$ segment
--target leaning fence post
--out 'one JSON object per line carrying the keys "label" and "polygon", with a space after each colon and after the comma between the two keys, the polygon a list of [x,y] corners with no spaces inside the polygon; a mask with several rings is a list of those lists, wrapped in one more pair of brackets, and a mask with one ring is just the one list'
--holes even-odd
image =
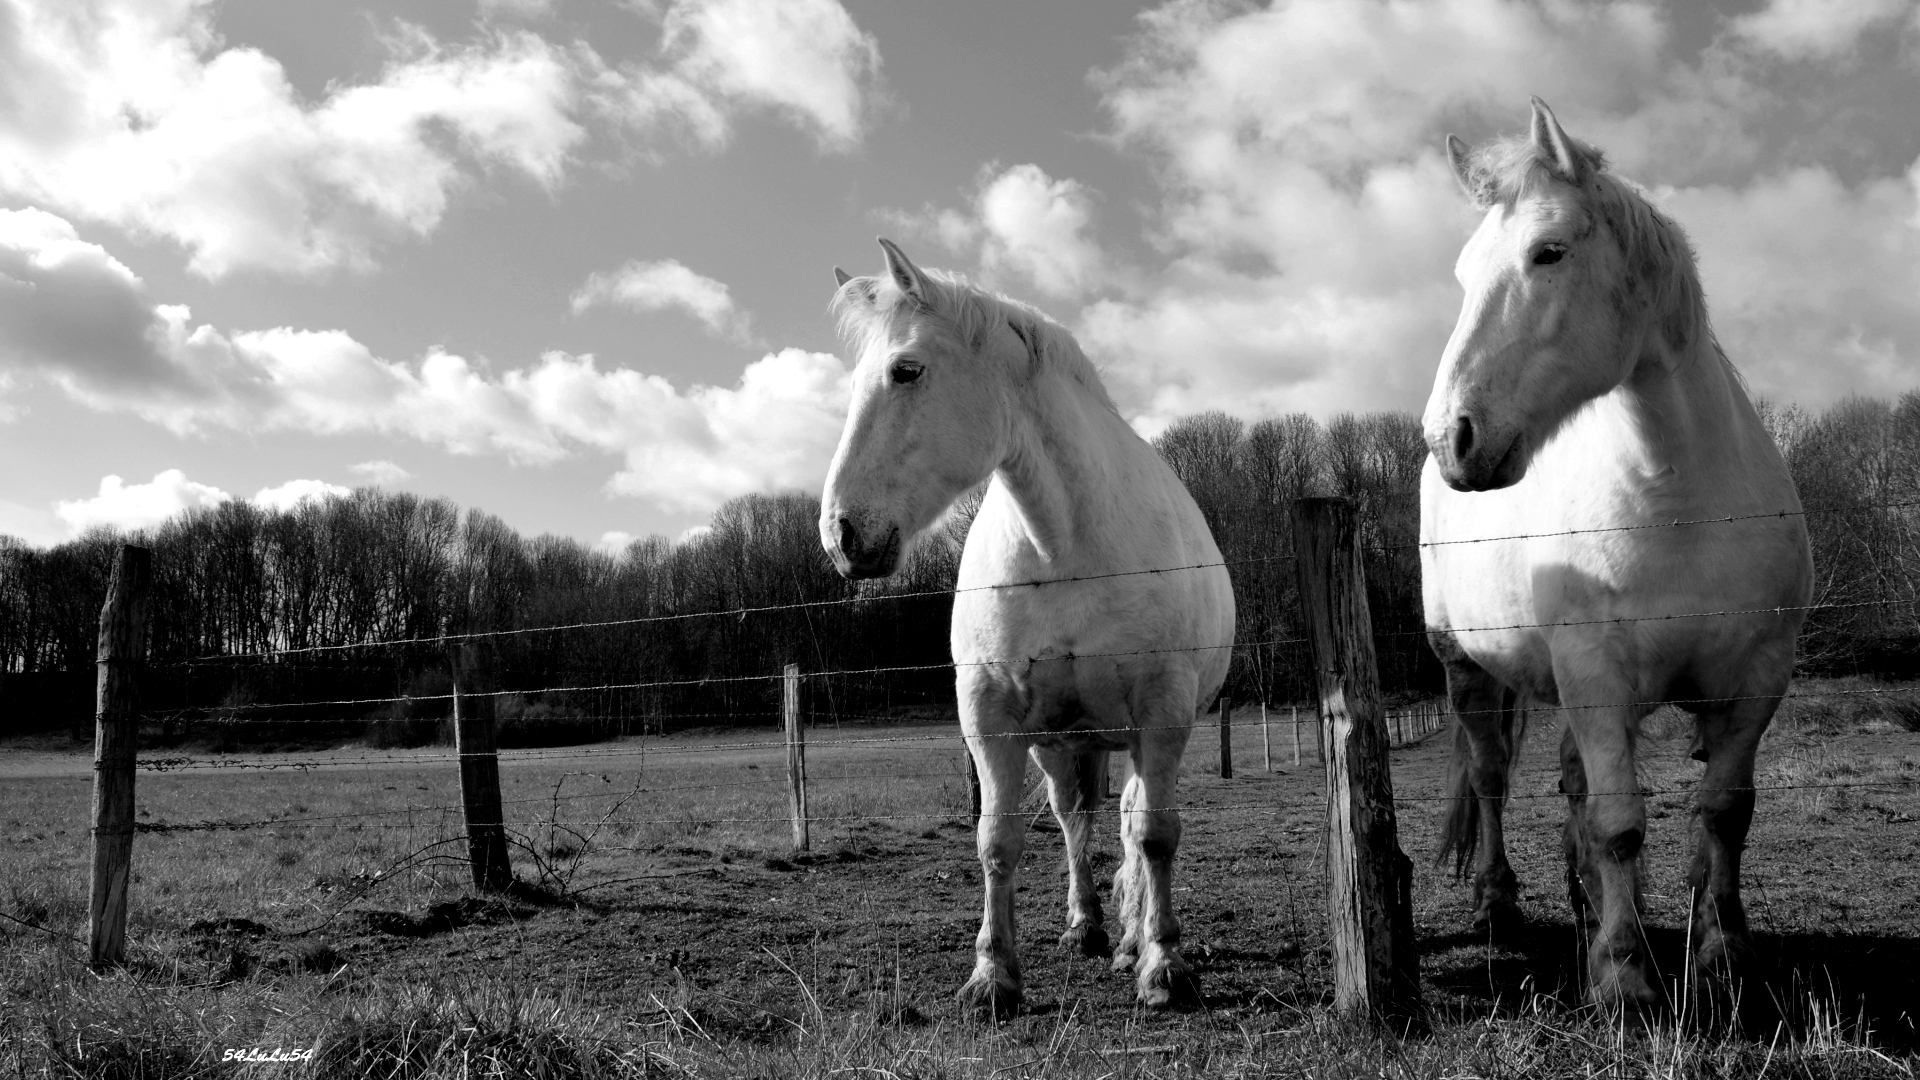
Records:
{"label": "leaning fence post", "polygon": [[452,647],[453,702],[456,750],[460,765],[461,789],[473,883],[478,890],[505,891],[513,881],[506,843],[502,805],[496,729],[494,649],[490,640],[465,638]]}
{"label": "leaning fence post", "polygon": [[790,790],[790,810],[793,848],[797,853],[810,851],[806,781],[804,733],[800,720],[800,672],[798,664],[786,664],[784,672],[783,714],[785,722]]}
{"label": "leaning fence post", "polygon": [[1411,904],[1412,863],[1399,847],[1388,754],[1389,735],[1380,704],[1378,676],[1362,562],[1352,505],[1343,499],[1299,499],[1294,509],[1294,533],[1299,590],[1318,695],[1327,766],[1329,808],[1328,897],[1337,1008],[1405,1026],[1420,1023],[1421,1003]]}
{"label": "leaning fence post", "polygon": [[1229,779],[1233,777],[1231,734],[1232,703],[1230,698],[1223,696],[1219,703],[1219,732],[1220,778]]}
{"label": "leaning fence post", "polygon": [[92,809],[89,932],[90,963],[97,971],[124,961],[128,885],[134,828],[135,765],[137,747],[136,670],[144,654],[148,595],[152,574],[150,550],[125,544],[120,549],[100,615],[97,641],[96,732]]}

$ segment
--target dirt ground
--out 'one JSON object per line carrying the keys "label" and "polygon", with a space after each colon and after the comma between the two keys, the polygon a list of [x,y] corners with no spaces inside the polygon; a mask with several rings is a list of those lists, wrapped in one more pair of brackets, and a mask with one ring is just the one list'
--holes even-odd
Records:
{"label": "dirt ground", "polygon": [[[448,892],[432,904],[397,910],[378,889],[314,934],[281,939],[260,912],[238,901],[192,924],[206,956],[229,952],[248,963],[295,964],[318,953],[360,987],[484,979],[536,987],[618,1013],[678,1006],[713,1033],[751,1037],[805,1024],[811,1011],[871,1010],[908,1025],[956,1015],[950,993],[968,976],[981,896],[953,741],[912,761],[814,743],[810,771],[858,787],[862,777],[949,775],[922,781],[935,814],[860,819],[821,795],[810,854],[793,854],[782,826],[745,831],[702,825],[732,812],[682,800],[678,828],[596,856],[573,884],[585,890],[564,904],[534,896],[486,902]],[[1841,735],[1805,730],[1770,734],[1760,783],[1799,786],[1762,792],[1742,878],[1765,969],[1747,989],[1743,1012],[1763,1039],[1779,1017],[1804,1022],[1815,1000],[1867,1025],[1877,1043],[1910,1052],[1920,1046],[1920,737],[1892,730]],[[1278,769],[1262,769],[1258,737],[1240,736],[1236,779],[1218,779],[1216,736],[1202,727],[1189,752],[1182,790],[1185,832],[1175,879],[1186,955],[1201,976],[1207,1014],[1224,1024],[1330,1000],[1324,944],[1321,772],[1311,755],[1297,768],[1275,738]],[[1432,864],[1447,751],[1445,732],[1393,752],[1402,846],[1416,860],[1416,924],[1427,1001],[1457,1017],[1517,1006],[1532,993],[1577,997],[1559,837],[1564,802],[1554,793],[1559,725],[1551,714],[1535,718],[1508,823],[1529,926],[1512,942],[1491,943],[1468,933],[1469,893]],[[1026,1026],[1069,1018],[1113,1029],[1118,1039],[1153,1039],[1156,1019],[1135,1014],[1131,980],[1057,948],[1064,903],[1058,832],[1044,812],[1033,819],[1018,901],[1020,950],[1027,982]],[[1650,796],[1646,913],[1657,964],[1670,980],[1683,971],[1689,817],[1684,793]],[[1655,789],[1682,787],[1696,775],[1682,725],[1649,723],[1641,770]],[[773,781],[778,755],[765,746],[747,755],[701,754],[711,767]],[[1118,844],[1113,823],[1096,829],[1096,873],[1110,879]],[[309,779],[338,788],[387,775],[363,765]],[[783,788],[773,783],[763,792],[777,808]]]}

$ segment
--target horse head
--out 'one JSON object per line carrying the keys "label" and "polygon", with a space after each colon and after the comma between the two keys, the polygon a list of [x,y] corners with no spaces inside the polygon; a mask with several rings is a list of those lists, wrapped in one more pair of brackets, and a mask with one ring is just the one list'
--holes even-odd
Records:
{"label": "horse head", "polygon": [[1606,172],[1601,151],[1568,136],[1545,104],[1535,97],[1529,138],[1500,141],[1471,152],[1458,138],[1448,136],[1447,157],[1461,186],[1485,216],[1461,252],[1454,271],[1466,294],[1424,415],[1425,438],[1445,481],[1458,491],[1507,488],[1524,477],[1535,452],[1586,402],[1619,386],[1647,358],[1669,364],[1698,332],[1699,293],[1690,251],[1677,227],[1656,213],[1636,191]]}
{"label": "horse head", "polygon": [[824,487],[820,525],[821,541],[840,573],[849,578],[885,577],[897,570],[912,543],[957,497],[989,476],[1004,455],[1017,356],[1026,356],[1026,344],[1012,322],[961,318],[959,309],[965,287],[944,274],[921,271],[894,243],[882,238],[887,273],[875,278],[854,278],[835,268],[839,288],[833,301],[843,333],[857,354],[850,411]]}

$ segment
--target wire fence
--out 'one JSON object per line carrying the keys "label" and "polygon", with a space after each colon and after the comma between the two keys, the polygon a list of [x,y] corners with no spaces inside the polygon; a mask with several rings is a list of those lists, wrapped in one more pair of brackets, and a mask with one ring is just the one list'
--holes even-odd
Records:
{"label": "wire fence", "polygon": [[[968,780],[966,741],[954,732],[838,732],[808,744],[813,753],[943,753],[948,765],[903,770],[878,768],[781,775],[776,755],[794,753],[792,728],[786,738],[641,737],[609,744],[496,751],[252,755],[175,753],[138,759],[137,768],[151,773],[315,771],[362,767],[397,769],[463,765],[475,758],[493,758],[510,767],[556,764],[572,767],[641,765],[630,787],[500,799],[494,821],[519,843],[538,830],[620,830],[688,824],[778,829],[798,820],[826,826],[871,822],[934,823],[1043,815],[1031,789],[1017,813],[953,806],[804,811],[781,805],[793,784],[866,785],[876,780],[943,783],[925,794],[955,799]],[[1280,555],[1029,581],[622,619],[190,657],[174,666],[266,662],[359,650],[452,644],[560,632],[593,632],[640,625],[731,618],[995,590],[1040,589],[1119,578],[1192,572],[1295,558]],[[191,715],[216,726],[352,722],[369,707],[454,703],[459,708],[506,698],[755,683],[776,687],[795,676],[787,673],[611,680],[516,689],[456,688],[451,691],[296,701],[234,702],[147,713],[145,718],[162,722]],[[461,830],[472,809],[464,800],[335,812],[134,822],[133,831],[154,837],[261,830]],[[800,673],[818,684],[837,679],[883,686],[904,675],[1228,651],[1249,658],[1260,650],[1305,646],[1305,637],[1272,637],[1258,640],[826,669]],[[1881,599],[1691,611],[1643,611],[1621,616],[1444,628],[1453,636],[1531,631],[1549,634],[1581,628],[1715,618],[1776,618],[1913,603],[1912,599]],[[1920,685],[1797,689],[1787,693],[1567,704],[1561,710],[1625,709],[1639,717],[1661,706],[1703,711],[1760,699],[1910,699]],[[1583,792],[1584,797],[1685,795],[1706,793],[1910,789],[1920,782],[1911,770],[1896,776],[1755,783],[1737,788],[1650,784],[1631,791]],[[1433,542],[1414,547],[1528,541],[1620,531],[1707,526],[1855,509],[1844,507]],[[1461,716],[1457,709],[1420,701],[1381,717],[1390,745],[1417,745]],[[1290,806],[1267,800],[1190,802],[1159,808],[1192,814],[1292,813],[1303,801],[1297,792]],[[1274,717],[1262,703],[1260,720],[1202,721],[1195,730],[1219,732],[1224,769],[1231,734],[1259,733],[1269,763]],[[728,709],[660,713],[648,719],[728,725],[773,722],[773,712]],[[702,766],[769,767],[762,777],[691,782],[674,771],[697,758]],[[898,713],[836,710],[817,701],[812,715],[861,724],[898,724]],[[697,797],[768,794],[774,804],[762,811],[721,800],[717,809],[688,810]],[[1394,803],[1409,808],[1451,804],[1477,795],[1395,791]],[[1125,742],[1134,727],[1072,727],[1075,736]],[[1503,797],[1522,801],[1567,798],[1561,791],[1513,791]],[[970,740],[1032,739],[1026,730],[968,735]],[[623,713],[569,716],[574,721],[628,721]],[[661,762],[666,782],[645,782],[646,764]],[[1300,708],[1290,707],[1294,752],[1299,755]],[[276,718],[275,710],[317,710],[334,715]],[[1073,813],[1109,817],[1129,812],[1116,805]],[[1315,754],[1321,752],[1320,720],[1308,710]],[[1378,631],[1380,639],[1430,634],[1422,631]],[[1325,787],[1313,787],[1303,802],[1325,801]],[[677,805],[662,813],[661,799]]]}

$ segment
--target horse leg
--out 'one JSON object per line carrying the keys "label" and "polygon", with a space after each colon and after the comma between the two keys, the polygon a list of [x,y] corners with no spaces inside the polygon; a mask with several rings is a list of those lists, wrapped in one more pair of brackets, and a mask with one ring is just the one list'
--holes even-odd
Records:
{"label": "horse leg", "polygon": [[1694,821],[1696,849],[1688,878],[1693,897],[1691,941],[1699,970],[1724,977],[1736,975],[1752,956],[1746,916],[1739,893],[1739,864],[1755,806],[1754,763],[1759,741],[1778,704],[1778,696],[1732,701],[1726,708],[1703,712],[1697,717],[1706,766],[1696,794]]}
{"label": "horse leg", "polygon": [[1448,691],[1456,722],[1449,788],[1452,798],[1443,827],[1439,857],[1443,861],[1450,852],[1456,856],[1456,873],[1463,875],[1468,863],[1475,863],[1473,928],[1478,932],[1498,933],[1521,923],[1517,879],[1508,860],[1504,842],[1503,816],[1511,765],[1518,748],[1513,745],[1517,714],[1515,693],[1463,655],[1446,663]]}
{"label": "horse leg", "polygon": [[1631,702],[1633,695],[1625,685],[1610,685],[1602,691],[1571,692],[1573,682],[1555,664],[1563,700],[1572,706],[1568,723],[1585,783],[1572,819],[1586,901],[1598,909],[1597,927],[1590,940],[1587,954],[1588,996],[1602,1005],[1644,1008],[1656,1004],[1660,997],[1647,975],[1648,951],[1641,919],[1640,853],[1645,837],[1645,806],[1635,777],[1634,746],[1637,706],[1576,707],[1593,700]]}
{"label": "horse leg", "polygon": [[1190,724],[1150,726],[1153,720],[1165,718],[1167,708],[1148,711],[1149,722],[1142,729],[1133,750],[1135,776],[1127,793],[1134,798],[1122,814],[1123,840],[1136,867],[1125,903],[1138,905],[1138,920],[1129,928],[1139,948],[1135,971],[1138,1002],[1152,1008],[1189,1007],[1199,1002],[1197,979],[1178,949],[1182,929],[1172,907],[1172,871],[1182,831],[1179,814],[1173,807],[1175,783],[1182,754],[1190,732]]}
{"label": "horse leg", "polygon": [[1015,874],[1024,850],[1024,819],[1019,811],[1025,772],[1025,754],[1019,741],[1011,737],[969,735],[967,739],[980,778],[982,812],[977,826],[977,849],[984,877],[984,909],[981,927],[976,938],[976,963],[971,977],[955,994],[964,1009],[1002,1018],[1012,1015],[1022,1002],[1023,984],[1016,949],[1014,908]]}
{"label": "horse leg", "polygon": [[1568,815],[1563,828],[1563,848],[1566,864],[1566,882],[1569,904],[1576,933],[1578,966],[1583,970],[1587,960],[1587,943],[1598,927],[1599,904],[1590,897],[1586,883],[1590,880],[1598,886],[1597,867],[1592,865],[1586,839],[1585,797],[1588,789],[1585,771],[1571,727],[1564,731],[1561,746],[1561,775],[1559,789],[1568,800]]}
{"label": "horse leg", "polygon": [[1091,957],[1109,956],[1111,949],[1095,885],[1087,846],[1093,814],[1098,811],[1106,762],[1105,751],[1073,751],[1058,747],[1034,747],[1031,753],[1046,777],[1050,802],[1063,835],[1068,886],[1067,905],[1067,927],[1060,939],[1060,945]]}
{"label": "horse leg", "polygon": [[1128,973],[1135,969],[1139,951],[1141,906],[1140,863],[1138,846],[1128,839],[1127,823],[1140,806],[1142,788],[1136,771],[1129,776],[1123,787],[1119,802],[1121,824],[1122,858],[1113,880],[1112,900],[1120,922],[1122,938],[1113,953],[1111,968],[1114,973]]}

